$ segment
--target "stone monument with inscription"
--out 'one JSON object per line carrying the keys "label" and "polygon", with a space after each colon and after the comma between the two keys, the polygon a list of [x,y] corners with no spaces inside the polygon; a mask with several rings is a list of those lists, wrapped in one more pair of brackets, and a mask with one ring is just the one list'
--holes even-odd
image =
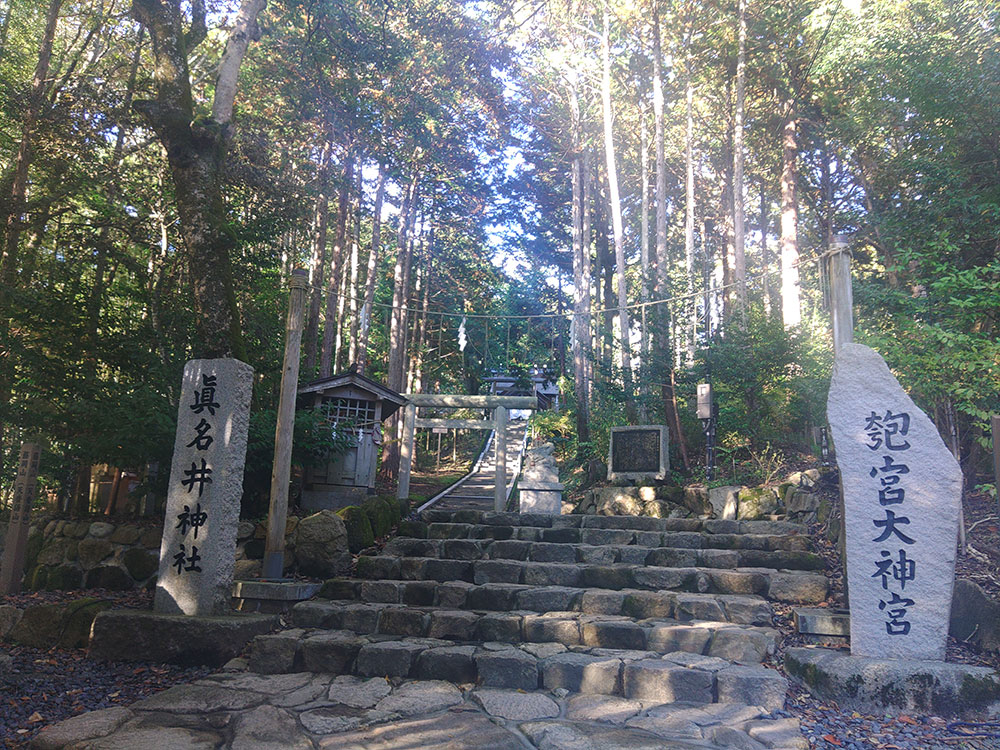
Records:
{"label": "stone monument with inscription", "polygon": [[944,660],[952,596],[962,485],[962,470],[940,437],[936,427],[903,390],[879,354],[865,346],[845,342],[836,355],[828,401],[828,414],[844,493],[847,566],[852,656],[921,660]]}
{"label": "stone monument with inscription", "polygon": [[669,472],[669,443],[667,426],[661,425],[611,427],[609,445],[608,481],[622,480],[629,481],[662,480],[666,478]]}
{"label": "stone monument with inscription", "polygon": [[558,468],[552,443],[546,443],[540,446],[529,449],[526,453],[522,475],[518,483],[519,497],[519,512],[550,515],[560,515],[562,511],[562,494],[564,487],[559,481]]}
{"label": "stone monument with inscription", "polygon": [[185,367],[179,406],[177,431],[167,496],[166,512],[154,609],[161,614],[214,615],[229,613],[253,380],[253,368],[235,359],[202,359],[189,361]]}

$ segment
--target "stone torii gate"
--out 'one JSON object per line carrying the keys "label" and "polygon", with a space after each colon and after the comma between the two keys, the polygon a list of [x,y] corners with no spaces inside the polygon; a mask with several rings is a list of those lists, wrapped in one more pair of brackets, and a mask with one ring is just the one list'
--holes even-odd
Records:
{"label": "stone torii gate", "polygon": [[[404,409],[403,435],[400,459],[400,469],[397,496],[401,500],[408,497],[414,451],[415,433],[416,428],[444,427],[448,428],[494,430],[496,435],[495,488],[495,511],[502,512],[506,502],[506,429],[509,409],[533,410],[537,408],[537,398],[529,396],[415,394],[409,394]],[[430,407],[452,409],[493,409],[493,420],[426,418],[417,418],[417,408]]]}

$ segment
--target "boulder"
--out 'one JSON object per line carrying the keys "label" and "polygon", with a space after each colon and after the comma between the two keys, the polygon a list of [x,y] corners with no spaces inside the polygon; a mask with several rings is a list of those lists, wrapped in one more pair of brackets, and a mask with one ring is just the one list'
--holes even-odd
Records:
{"label": "boulder", "polygon": [[154,549],[158,550],[160,548],[162,537],[162,530],[160,529],[155,528],[144,531],[140,538],[140,544],[147,549]]}
{"label": "boulder", "polygon": [[712,511],[713,518],[728,520],[734,520],[737,518],[738,500],[739,493],[744,488],[741,486],[723,486],[708,489],[708,498]]}
{"label": "boulder", "polygon": [[976,583],[963,579],[956,579],[950,618],[950,635],[959,640],[971,642],[987,651],[1000,652],[1000,603],[990,598]]}
{"label": "boulder", "polygon": [[643,515],[643,504],[639,498],[639,488],[633,487],[605,487],[594,490],[596,513],[602,515],[623,515],[638,516]]}
{"label": "boulder", "polygon": [[250,580],[260,577],[262,570],[262,562],[258,560],[237,560],[234,566],[234,580]]}
{"label": "boulder", "polygon": [[737,501],[737,519],[742,520],[755,520],[764,519],[777,512],[778,506],[778,500],[773,489],[765,487],[758,488],[744,488],[739,491]]}
{"label": "boulder", "polygon": [[126,569],[131,576],[138,581],[143,581],[158,571],[159,561],[158,556],[140,548],[132,548],[125,551],[122,555],[121,560]]}
{"label": "boulder", "polygon": [[301,520],[296,528],[295,541],[295,556],[300,572],[307,575],[325,578],[335,576],[347,571],[351,562],[347,529],[343,520],[331,510],[322,510]]}
{"label": "boulder", "polygon": [[41,605],[26,608],[19,622],[14,626],[9,635],[10,639],[20,644],[40,648],[82,648],[87,646],[92,624],[97,615],[111,606],[110,602],[94,598],[85,598],[63,604]]}
{"label": "boulder", "polygon": [[48,569],[46,579],[44,585],[44,590],[55,591],[60,591],[75,590],[80,588],[83,580],[83,573],[74,565],[64,564]]}
{"label": "boulder", "polygon": [[110,556],[113,551],[113,547],[107,539],[87,538],[79,542],[78,547],[78,558],[82,567],[86,570],[93,568]]}
{"label": "boulder", "polygon": [[114,543],[129,545],[133,544],[139,540],[142,532],[138,527],[130,525],[124,525],[117,528],[110,536],[110,541]]}
{"label": "boulder", "polygon": [[36,559],[37,564],[42,565],[60,565],[66,557],[66,552],[70,540],[60,537],[49,536],[41,548]]}
{"label": "boulder", "polygon": [[20,620],[23,614],[22,610],[12,605],[0,605],[0,639],[5,638],[17,624]]}
{"label": "boulder", "polygon": [[355,553],[374,545],[374,532],[368,517],[364,510],[357,506],[348,506],[337,511],[336,515],[341,518],[345,526],[349,551]]}
{"label": "boulder", "polygon": [[703,485],[692,485],[684,488],[681,503],[694,514],[699,515],[713,515],[713,507],[710,501],[709,492],[708,488]]}
{"label": "boulder", "polygon": [[103,565],[92,569],[86,575],[84,587],[88,589],[96,588],[117,591],[125,591],[136,587],[134,582],[125,569],[114,565]]}
{"label": "boulder", "polygon": [[115,528],[112,524],[103,522],[94,522],[90,524],[88,532],[91,537],[98,538],[105,538],[110,536],[114,532]]}

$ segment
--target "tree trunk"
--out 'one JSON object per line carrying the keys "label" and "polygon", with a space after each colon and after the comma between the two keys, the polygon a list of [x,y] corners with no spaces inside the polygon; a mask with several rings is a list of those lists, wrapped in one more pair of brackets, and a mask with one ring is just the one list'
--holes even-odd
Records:
{"label": "tree trunk", "polygon": [[573,144],[573,158],[571,164],[572,197],[571,210],[574,287],[574,315],[573,336],[574,384],[577,403],[576,417],[577,437],[577,456],[582,459],[586,453],[585,446],[590,443],[589,422],[589,393],[587,364],[590,341],[590,286],[584,272],[585,256],[589,256],[589,248],[584,241],[584,214],[589,211],[583,187],[585,179],[582,153],[584,149],[576,70],[571,70],[568,90]]}
{"label": "tree trunk", "polygon": [[315,201],[313,217],[312,248],[310,259],[310,301],[305,333],[305,357],[304,368],[307,378],[315,375],[319,345],[319,322],[325,273],[327,244],[327,230],[329,210],[330,176],[332,153],[332,136],[326,140],[320,159],[320,167],[318,173],[319,192]]}
{"label": "tree trunk", "polygon": [[358,372],[364,376],[367,369],[368,359],[368,347],[371,323],[374,313],[373,309],[381,240],[381,215],[385,192],[386,174],[384,166],[380,164],[374,207],[371,246],[368,259],[365,298],[360,317],[358,360]]}
{"label": "tree trunk", "polygon": [[631,331],[629,311],[627,305],[627,288],[622,211],[619,190],[613,136],[613,115],[611,106],[610,53],[610,11],[605,0],[603,14],[602,57],[603,61],[602,94],[605,151],[608,177],[609,201],[613,232],[617,275],[617,297],[619,321],[619,335],[622,371],[627,413],[634,418],[633,383],[631,361],[630,336]]}
{"label": "tree trunk", "polygon": [[760,198],[760,221],[761,247],[763,271],[762,277],[763,281],[765,311],[768,317],[777,313],[780,305],[775,298],[775,290],[771,278],[771,253],[767,238],[769,227],[768,207],[765,183],[762,180]]}
{"label": "tree trunk", "polygon": [[[18,247],[24,220],[28,172],[34,153],[34,131],[46,101],[45,92],[48,81],[53,42],[60,12],[64,0],[50,0],[46,16],[46,21],[22,127],[21,140],[15,157],[10,189],[0,206],[0,225],[3,229],[3,243],[0,249],[0,308],[5,307],[8,291],[14,286],[17,275]],[[9,2],[7,15],[8,19],[14,4]]]}
{"label": "tree trunk", "polygon": [[745,244],[744,175],[744,121],[746,36],[747,32],[746,15],[746,0],[739,0],[738,43],[738,51],[736,75],[736,90],[733,137],[733,184],[732,188],[734,243],[734,281],[740,313],[740,325],[745,328],[746,306],[747,300]]}
{"label": "tree trunk", "polygon": [[647,114],[645,97],[641,97],[639,106],[640,126],[640,254],[641,271],[640,299],[643,304],[640,315],[640,350],[641,364],[639,389],[642,397],[639,408],[641,422],[648,422],[647,406],[645,398],[648,394],[648,383],[652,370],[650,362],[650,341],[648,325],[648,307],[645,303],[650,300],[651,270],[649,247],[649,193],[648,170],[649,165],[648,152]]}
{"label": "tree trunk", "polygon": [[[94,280],[89,300],[87,317],[88,323],[87,335],[91,356],[96,359],[96,349],[101,310],[106,284],[106,271],[111,242],[107,226],[103,226],[95,243],[96,258]],[[141,58],[145,28],[140,27],[121,111],[116,139],[111,161],[114,170],[109,192],[113,193],[117,192],[120,165],[122,157],[126,132],[125,122],[132,107],[138,68]]]}
{"label": "tree trunk", "polygon": [[155,61],[153,77],[157,99],[136,102],[135,108],[142,113],[165,147],[173,178],[181,232],[187,252],[189,272],[194,294],[197,336],[196,355],[204,357],[246,357],[233,282],[231,253],[237,249],[223,195],[223,169],[233,130],[231,122],[239,70],[250,40],[260,36],[256,21],[267,0],[244,0],[236,16],[218,68],[211,118],[195,118],[187,55],[204,36],[204,4],[195,15],[188,33],[182,29],[183,14],[179,0],[133,0],[133,14],[150,32]]}
{"label": "tree trunk", "polygon": [[789,114],[785,123],[783,137],[781,187],[781,281],[782,317],[785,328],[797,326],[801,321],[799,297],[799,275],[798,266],[799,258],[797,234],[798,217],[796,188],[797,178],[797,120],[794,103],[790,103],[788,110]]}
{"label": "tree trunk", "polygon": [[353,156],[349,151],[345,161],[339,189],[337,224],[335,230],[335,238],[331,261],[330,275],[327,290],[326,310],[320,357],[319,378],[330,377],[334,363],[334,348],[340,328],[341,317],[338,313],[342,298],[341,290],[345,253],[346,223],[350,197],[349,193],[353,175]]}
{"label": "tree trunk", "polygon": [[584,349],[585,361],[585,373],[588,404],[592,402],[594,377],[593,364],[593,337],[594,330],[592,308],[592,290],[593,278],[591,258],[591,247],[592,233],[591,228],[592,174],[589,149],[584,145],[582,165],[583,196],[582,211],[582,252],[584,308],[586,316],[585,322],[587,332],[586,345]]}
{"label": "tree trunk", "polygon": [[690,311],[690,320],[689,333],[685,335],[686,345],[686,360],[689,367],[694,363],[697,329],[697,306],[694,296],[695,198],[695,183],[693,147],[694,135],[693,101],[694,97],[691,44],[691,30],[689,26],[685,41],[685,106],[686,110],[685,131],[685,267],[687,282],[686,286],[688,299],[683,308]]}
{"label": "tree trunk", "polygon": [[351,247],[351,268],[349,297],[350,309],[349,348],[348,362],[353,365],[357,364],[358,350],[359,302],[360,267],[360,234],[362,214],[362,201],[364,184],[363,177],[363,164],[360,164],[357,170],[357,181],[355,187],[355,194],[354,215],[352,224],[353,232]]}
{"label": "tree trunk", "polygon": [[[408,238],[410,222],[410,214],[416,211],[416,193],[419,173],[415,171],[404,196],[399,218],[397,234],[397,256],[394,268],[392,308],[390,312],[387,376],[387,387],[400,393],[404,387],[406,322],[403,309],[408,298],[406,285],[411,257]],[[384,446],[381,468],[382,477],[390,481],[396,479],[399,470],[400,448],[397,436],[400,421],[398,412],[387,421],[385,433],[387,439]]]}
{"label": "tree trunk", "polygon": [[14,4],[14,0],[7,0],[6,7],[3,19],[0,23],[0,61],[2,61],[5,55],[11,19],[13,12]]}

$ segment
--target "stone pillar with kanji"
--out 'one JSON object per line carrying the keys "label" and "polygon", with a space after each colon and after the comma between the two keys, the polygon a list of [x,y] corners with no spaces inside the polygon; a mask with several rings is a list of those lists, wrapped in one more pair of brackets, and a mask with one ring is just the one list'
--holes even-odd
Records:
{"label": "stone pillar with kanji", "polygon": [[189,361],[185,367],[178,413],[178,424],[167,496],[166,512],[154,606],[158,613],[191,615],[216,615],[230,612],[230,605],[253,379],[253,368],[235,359],[199,359]]}

